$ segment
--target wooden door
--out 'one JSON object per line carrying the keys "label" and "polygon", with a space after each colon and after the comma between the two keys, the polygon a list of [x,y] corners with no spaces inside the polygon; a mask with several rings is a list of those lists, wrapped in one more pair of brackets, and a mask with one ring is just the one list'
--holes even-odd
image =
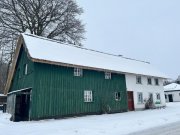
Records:
{"label": "wooden door", "polygon": [[130,111],[134,111],[134,103],[133,92],[132,91],[128,91],[128,110]]}

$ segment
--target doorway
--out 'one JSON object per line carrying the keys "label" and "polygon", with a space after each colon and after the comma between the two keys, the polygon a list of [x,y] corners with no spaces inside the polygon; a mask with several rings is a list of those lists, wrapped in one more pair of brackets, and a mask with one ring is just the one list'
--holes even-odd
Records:
{"label": "doorway", "polygon": [[168,95],[169,101],[169,102],[173,102],[173,95],[171,94]]}
{"label": "doorway", "polygon": [[134,104],[133,91],[128,91],[128,110],[130,111],[134,111]]}
{"label": "doorway", "polygon": [[29,116],[30,104],[30,92],[23,92],[16,94],[15,110],[15,114],[14,121],[25,121],[29,120]]}
{"label": "doorway", "polygon": [[154,103],[153,102],[153,93],[149,93],[149,98],[150,102]]}

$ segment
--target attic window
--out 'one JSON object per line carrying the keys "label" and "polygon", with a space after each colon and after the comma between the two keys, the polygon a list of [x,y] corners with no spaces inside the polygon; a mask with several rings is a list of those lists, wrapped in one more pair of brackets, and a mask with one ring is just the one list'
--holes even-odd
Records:
{"label": "attic window", "polygon": [[111,79],[111,72],[105,72],[105,79]]}
{"label": "attic window", "polygon": [[27,75],[28,71],[28,64],[24,64],[24,75]]}
{"label": "attic window", "polygon": [[83,76],[83,70],[80,68],[74,68],[74,76]]}

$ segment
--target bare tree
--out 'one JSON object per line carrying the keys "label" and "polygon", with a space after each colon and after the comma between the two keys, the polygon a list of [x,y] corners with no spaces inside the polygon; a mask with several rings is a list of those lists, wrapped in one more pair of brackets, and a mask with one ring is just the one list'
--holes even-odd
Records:
{"label": "bare tree", "polygon": [[65,42],[74,44],[81,45],[81,40],[84,39],[84,26],[78,16],[83,13],[82,7],[81,9],[74,0],[1,0],[0,3],[0,49],[1,57],[2,61],[8,65],[7,68],[9,68],[11,64],[13,55],[15,48],[15,42],[19,34],[29,30],[31,34],[33,34]]}
{"label": "bare tree", "polygon": [[79,14],[80,16],[83,11],[81,7],[80,9],[77,4],[76,4],[74,0],[2,0],[4,1],[0,1],[0,26],[3,30],[5,35],[18,35],[18,34],[26,31],[27,29],[30,30],[31,34],[48,37],[49,38],[71,43],[80,44],[80,42],[84,37],[83,38],[84,31],[84,27],[81,22],[77,17]]}

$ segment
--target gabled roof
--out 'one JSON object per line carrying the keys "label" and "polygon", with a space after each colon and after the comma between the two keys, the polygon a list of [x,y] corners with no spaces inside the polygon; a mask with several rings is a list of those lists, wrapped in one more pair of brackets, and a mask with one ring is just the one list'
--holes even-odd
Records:
{"label": "gabled roof", "polygon": [[164,86],[164,91],[175,91],[180,90],[180,85],[176,83],[171,83],[171,84]]}
{"label": "gabled roof", "polygon": [[113,71],[118,72],[129,73],[145,75],[159,77],[166,78],[166,76],[162,73],[156,69],[150,64],[149,63],[131,59],[123,57],[100,52],[92,50],[71,45],[66,45],[53,40],[48,39],[33,35],[22,34],[24,41],[28,51],[31,58],[41,60],[49,61],[59,63],[74,65],[100,69]]}
{"label": "gabled roof", "polygon": [[137,74],[156,77],[164,78],[168,77],[162,73],[152,66],[150,63],[137,60],[128,58],[121,56],[114,55],[97,51],[72,45],[63,44],[57,41],[29,34],[21,34],[20,38],[19,38],[17,47],[16,52],[12,66],[12,69],[8,78],[8,85],[7,89],[9,89],[11,81],[12,78],[14,73],[14,70],[22,43],[27,50],[27,52],[29,57],[32,61],[51,64],[69,66],[73,67],[75,66],[79,66],[86,69],[90,69],[115,72],[124,73],[128,73]]}

